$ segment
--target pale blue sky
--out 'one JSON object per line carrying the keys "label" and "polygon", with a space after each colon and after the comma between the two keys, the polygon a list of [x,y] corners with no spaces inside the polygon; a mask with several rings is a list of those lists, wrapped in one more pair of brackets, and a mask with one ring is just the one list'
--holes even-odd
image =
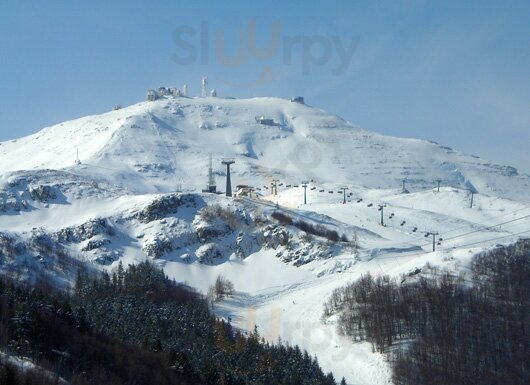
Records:
{"label": "pale blue sky", "polygon": [[[390,135],[424,138],[530,172],[530,1],[271,1],[116,1],[0,1],[0,141],[30,134],[45,126],[86,115],[105,112],[117,104],[128,105],[145,99],[145,89],[165,85],[189,84],[192,95],[200,93],[200,75],[208,75],[211,85],[223,96],[304,96],[309,104],[321,107],[365,128]],[[266,57],[258,58],[245,46],[243,61],[232,67],[225,66],[216,53],[215,31],[224,33],[226,56],[234,57],[238,47],[237,30],[246,29],[251,20],[256,22],[258,48],[265,48],[274,27],[279,32],[278,45]],[[355,43],[350,63],[346,53],[340,58],[337,43],[347,48],[350,42]],[[299,44],[289,48],[287,40],[306,41],[305,52]],[[311,65],[308,54],[321,59],[319,65]],[[258,81],[267,68],[273,77]],[[345,71],[334,72],[341,63],[348,64]],[[186,65],[174,58],[187,59]]]}

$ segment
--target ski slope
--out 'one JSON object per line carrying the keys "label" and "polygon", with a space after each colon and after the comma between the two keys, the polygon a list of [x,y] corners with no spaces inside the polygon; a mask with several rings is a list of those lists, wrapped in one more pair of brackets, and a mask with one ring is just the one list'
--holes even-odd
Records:
{"label": "ski slope", "polygon": [[[325,194],[308,188],[308,205],[304,205],[302,188],[286,190],[268,199],[302,210],[309,215],[324,214],[343,223],[359,226],[380,237],[360,237],[361,248],[354,259],[347,255],[340,255],[328,261],[316,261],[309,269],[317,275],[301,280],[286,280],[284,284],[266,287],[247,287],[239,274],[231,275],[229,271],[220,270],[220,274],[230,277],[238,288],[242,284],[243,290],[219,305],[218,313],[230,319],[243,329],[251,331],[255,323],[272,343],[279,337],[303,348],[316,355],[324,369],[333,371],[337,378],[345,377],[349,384],[391,384],[391,372],[382,355],[373,352],[369,343],[353,343],[336,332],[336,320],[332,317],[322,322],[323,304],[334,290],[369,272],[375,276],[408,274],[418,268],[425,274],[430,274],[427,264],[465,275],[472,256],[486,249],[517,240],[519,236],[530,235],[530,205],[496,197],[476,196],[473,209],[469,207],[469,193],[465,190],[446,188],[406,194],[392,190],[376,190],[356,189],[349,202],[342,204],[342,194],[328,194],[332,186],[326,185]],[[433,253],[431,237],[425,238],[426,231],[437,231],[444,239]],[[371,202],[385,204],[384,226],[380,226],[380,212],[375,208],[366,206]],[[260,267],[261,275],[274,276],[277,269]],[[253,257],[267,259],[266,254]],[[393,211],[394,218],[388,218]],[[418,226],[416,233],[411,231]]]}

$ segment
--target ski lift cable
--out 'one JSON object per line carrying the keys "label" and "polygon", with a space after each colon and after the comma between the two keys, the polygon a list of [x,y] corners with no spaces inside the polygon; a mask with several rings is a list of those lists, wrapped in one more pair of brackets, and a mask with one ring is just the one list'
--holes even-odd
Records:
{"label": "ski lift cable", "polygon": [[[506,238],[513,237],[524,234],[530,235],[530,230],[526,230],[516,233],[514,233],[498,237],[485,239],[475,242],[465,244],[457,245],[448,248],[445,250],[453,250],[466,247],[489,242]],[[432,252],[423,250],[417,252],[405,254],[396,255],[385,257],[375,257],[378,259],[394,259],[397,261],[398,258],[406,257],[410,257],[418,255],[422,255],[427,254]],[[432,243],[427,244],[431,245]]]}
{"label": "ski lift cable", "polygon": [[488,226],[484,228],[479,229],[462,234],[446,238],[444,238],[445,241],[454,239],[462,237],[490,229],[503,225],[521,220],[528,218],[530,218],[530,215],[525,216],[507,221],[493,225]]}
{"label": "ski lift cable", "polygon": [[[492,220],[494,220],[507,216],[512,215],[518,212],[524,211],[530,209],[530,206],[524,208],[516,210],[497,216],[492,217],[486,220],[481,222],[475,223],[473,224],[479,225],[483,225]],[[445,234],[451,233],[465,228],[469,226],[462,226],[445,232]]]}
{"label": "ski lift cable", "polygon": [[[449,249],[455,249],[477,244],[484,243],[494,240],[506,238],[526,233],[530,233],[530,230],[526,230],[517,233],[513,233],[498,237],[479,241],[467,244],[462,245],[458,245],[449,247]],[[484,229],[479,230],[463,234],[449,238],[444,238],[443,241],[444,242],[448,240],[459,238],[473,234],[477,232],[485,230]],[[414,253],[390,257],[391,258],[403,257],[419,255],[427,253],[424,251],[419,251]],[[529,215],[523,217],[503,223],[490,226],[489,228],[493,228],[500,225],[513,222],[530,217]],[[418,245],[418,247],[423,247],[430,246],[433,242],[429,242]]]}
{"label": "ski lift cable", "polygon": [[[444,243],[446,241],[464,237],[470,235],[483,231],[490,229],[509,223],[528,218],[530,218],[530,215],[527,215],[516,219],[504,222],[489,226],[485,228],[480,229],[465,233],[461,234],[451,237],[447,238],[443,238]],[[432,243],[430,242],[422,244],[417,246],[422,247],[428,246]],[[445,235],[448,232],[444,232]],[[509,236],[511,235],[506,235]]]}

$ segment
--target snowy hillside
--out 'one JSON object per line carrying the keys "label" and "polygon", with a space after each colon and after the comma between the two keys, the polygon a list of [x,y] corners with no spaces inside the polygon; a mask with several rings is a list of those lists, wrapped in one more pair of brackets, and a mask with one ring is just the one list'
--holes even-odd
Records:
{"label": "snowy hillside", "polygon": [[[530,235],[530,177],[508,166],[496,165],[426,141],[388,137],[363,130],[317,108],[276,98],[246,99],[169,97],[45,128],[33,135],[0,144],[0,271],[26,280],[46,275],[65,287],[70,284],[80,263],[95,269],[113,269],[121,261],[126,264],[151,259],[161,266],[169,276],[206,292],[219,273],[234,282],[236,295],[215,305],[215,312],[245,331],[256,325],[267,339],[274,342],[279,337],[316,355],[323,368],[353,384],[390,384],[390,371],[382,355],[372,352],[368,343],[354,343],[336,332],[335,319],[321,319],[323,305],[332,291],[369,271],[375,275],[428,274],[434,266],[465,273],[470,258],[477,252]],[[222,158],[235,158],[231,183],[255,186],[255,196],[234,198],[200,192],[206,185],[209,152],[213,157],[218,190],[224,191],[225,173]],[[269,193],[272,180],[278,180],[278,194]],[[306,205],[301,181],[307,181]],[[408,191],[402,191],[403,178]]]}
{"label": "snowy hillside", "polygon": [[[168,97],[152,102],[145,102],[100,115],[87,117],[46,128],[31,136],[0,143],[0,169],[2,175],[19,170],[51,169],[68,171],[91,179],[98,178],[136,193],[174,191],[180,184],[185,190],[194,191],[205,186],[208,154],[213,153],[214,163],[219,174],[224,174],[221,158],[235,157],[234,180],[239,184],[268,185],[270,180],[277,177],[292,183],[313,179],[320,182],[353,183],[371,188],[393,188],[401,186],[402,180],[406,179],[408,189],[415,190],[433,187],[439,178],[445,186],[476,189],[480,193],[528,201],[530,178],[511,167],[493,164],[479,158],[462,154],[452,149],[422,140],[387,137],[358,128],[340,118],[313,107],[277,98],[232,99]],[[272,118],[272,126],[258,123],[256,117]],[[77,149],[82,165],[74,166]],[[218,184],[224,187],[224,178],[218,178]]]}

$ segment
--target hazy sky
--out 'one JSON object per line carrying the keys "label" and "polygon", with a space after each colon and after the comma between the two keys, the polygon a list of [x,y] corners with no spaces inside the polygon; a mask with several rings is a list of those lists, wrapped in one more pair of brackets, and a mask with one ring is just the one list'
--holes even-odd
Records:
{"label": "hazy sky", "polygon": [[426,138],[500,163],[513,165],[530,174],[530,1],[285,1],[126,1],[16,1],[0,0],[0,141],[30,134],[46,126],[85,115],[106,112],[117,104],[128,105],[145,99],[146,89],[162,85],[175,86],[189,85],[191,94],[200,94],[200,77],[207,74],[210,87],[216,88],[219,96],[304,96],[308,104],[323,108],[367,129],[397,136]]}

